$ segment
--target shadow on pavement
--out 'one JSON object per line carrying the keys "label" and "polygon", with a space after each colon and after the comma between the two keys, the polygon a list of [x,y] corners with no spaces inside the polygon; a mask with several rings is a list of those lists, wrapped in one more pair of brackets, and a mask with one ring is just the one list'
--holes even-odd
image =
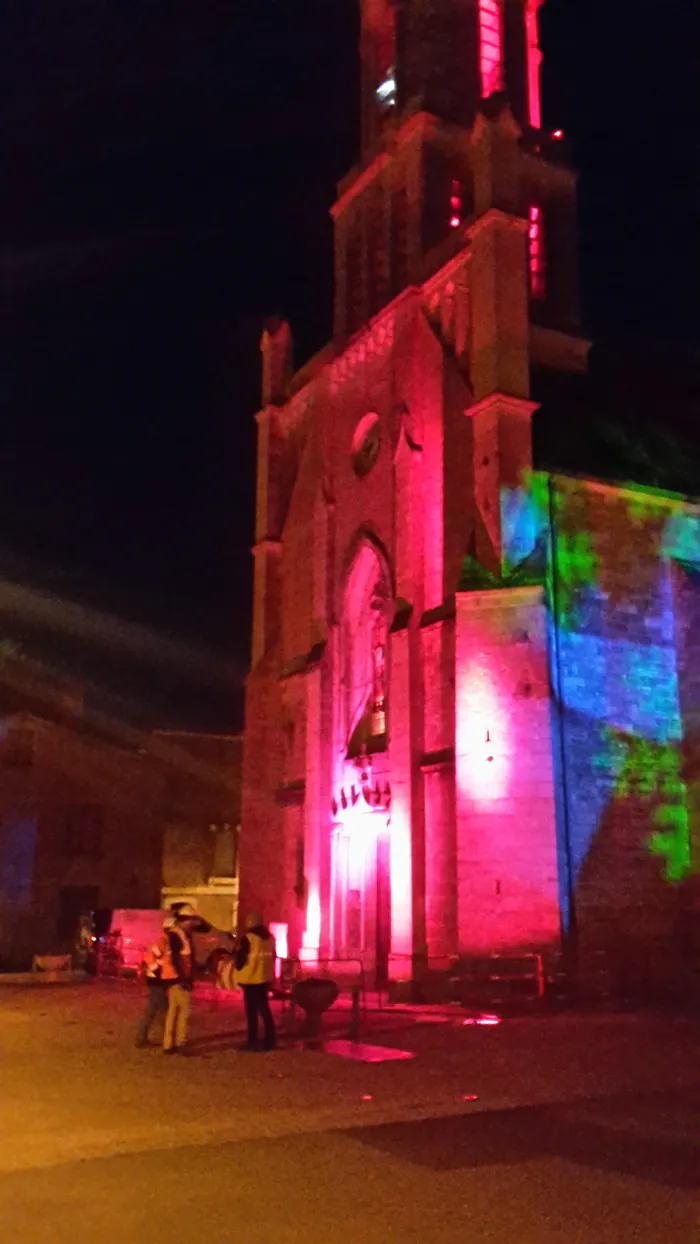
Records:
{"label": "shadow on pavement", "polygon": [[[607,1172],[646,1179],[668,1187],[691,1190],[700,1186],[700,1146],[690,1135],[669,1135],[669,1123],[676,1122],[678,1132],[691,1131],[688,1116],[690,1093],[664,1094],[590,1099],[582,1103],[528,1106],[370,1127],[344,1129],[344,1134],[366,1146],[437,1172],[519,1163],[556,1156],[574,1164]],[[641,1126],[634,1116],[635,1108],[641,1108],[644,1118]],[[597,1118],[585,1117],[595,1105]]]}

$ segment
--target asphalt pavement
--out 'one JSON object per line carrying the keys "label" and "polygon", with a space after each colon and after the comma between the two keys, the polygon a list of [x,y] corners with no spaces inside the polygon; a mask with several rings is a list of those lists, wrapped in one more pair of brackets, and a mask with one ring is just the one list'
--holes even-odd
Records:
{"label": "asphalt pavement", "polygon": [[380,1051],[398,1049],[414,1058],[370,1063],[300,1048],[290,1040],[271,1056],[240,1053],[241,1015],[237,1002],[196,998],[191,1058],[164,1059],[159,1049],[133,1050],[133,1026],[141,1001],[137,987],[113,984],[0,992],[0,1054],[3,1080],[0,1110],[0,1240],[37,1244],[185,1244],[197,1239],[212,1244],[442,1244],[698,1244],[698,1121],[697,1026],[687,1019],[658,1015],[566,1016],[505,1021],[497,1026],[463,1025],[461,1013],[373,1016],[363,1038]]}

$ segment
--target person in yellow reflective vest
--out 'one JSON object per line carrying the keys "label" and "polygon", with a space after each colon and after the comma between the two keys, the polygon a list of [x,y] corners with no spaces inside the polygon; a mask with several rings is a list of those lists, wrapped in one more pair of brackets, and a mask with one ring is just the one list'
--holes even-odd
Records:
{"label": "person in yellow reflective vest", "polygon": [[[236,966],[235,983],[243,989],[247,1023],[248,1037],[245,1050],[273,1050],[276,1043],[275,1028],[269,1002],[269,989],[275,974],[275,941],[258,912],[250,912],[247,918],[245,934],[241,940],[236,956]],[[259,1018],[263,1026],[263,1038],[261,1044],[258,1036]]]}

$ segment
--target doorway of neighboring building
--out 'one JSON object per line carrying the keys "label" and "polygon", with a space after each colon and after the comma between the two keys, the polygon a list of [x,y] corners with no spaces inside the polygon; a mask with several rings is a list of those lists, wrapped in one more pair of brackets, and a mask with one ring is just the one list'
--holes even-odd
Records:
{"label": "doorway of neighboring building", "polygon": [[76,887],[62,887],[59,892],[59,899],[56,931],[57,939],[61,945],[73,945],[77,938],[80,926],[80,917],[97,909],[99,905],[99,886],[78,886]]}

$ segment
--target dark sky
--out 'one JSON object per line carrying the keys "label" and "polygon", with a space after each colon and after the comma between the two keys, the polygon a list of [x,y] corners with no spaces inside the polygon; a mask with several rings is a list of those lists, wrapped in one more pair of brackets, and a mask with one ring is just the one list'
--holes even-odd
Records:
{"label": "dark sky", "polygon": [[[43,598],[0,590],[0,625],[31,654],[43,654],[93,684],[104,708],[164,724],[236,726],[248,646],[259,332],[264,315],[278,312],[291,319],[300,362],[330,334],[331,234],[328,213],[336,181],[354,161],[356,150],[356,15],[351,0],[6,0],[0,13],[2,310],[0,374],[0,579],[23,582]],[[543,13],[545,124],[565,128],[580,179],[583,298],[586,329],[595,335],[683,347],[697,334],[697,256],[692,238],[697,218],[697,45],[688,0],[548,0]],[[84,605],[86,629],[46,597]],[[147,629],[120,631],[114,617]]]}

